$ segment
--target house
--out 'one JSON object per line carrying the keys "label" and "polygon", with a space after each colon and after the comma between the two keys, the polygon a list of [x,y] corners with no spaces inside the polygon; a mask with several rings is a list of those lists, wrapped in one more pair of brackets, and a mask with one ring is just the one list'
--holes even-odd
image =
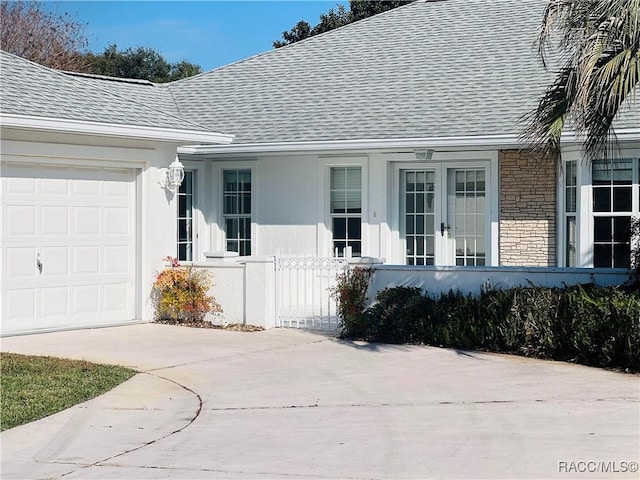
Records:
{"label": "house", "polygon": [[[411,272],[468,271],[492,267],[540,267],[567,276],[576,266],[620,279],[629,266],[629,222],[640,213],[640,109],[625,109],[615,125],[624,156],[617,161],[584,163],[580,144],[570,132],[563,136],[560,166],[543,159],[520,142],[521,117],[530,111],[553,78],[535,59],[533,44],[546,0],[493,1],[419,1],[309,39],[167,85],[57,72],[2,52],[1,60],[2,192],[2,332],[9,333],[119,323],[152,318],[152,308],[148,300],[153,277],[168,254],[194,263],[235,253],[243,259],[244,271],[228,273],[246,288],[253,281],[264,297],[264,285],[253,276],[273,268],[259,262],[279,252],[324,257],[348,255],[384,259],[385,265],[406,265]],[[177,192],[167,188],[167,170],[177,153],[186,175]],[[268,300],[255,314],[276,308]]]}

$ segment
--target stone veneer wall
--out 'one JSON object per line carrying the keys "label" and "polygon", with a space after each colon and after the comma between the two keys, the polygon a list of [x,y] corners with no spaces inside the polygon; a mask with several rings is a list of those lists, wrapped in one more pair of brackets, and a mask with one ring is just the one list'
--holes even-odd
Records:
{"label": "stone veneer wall", "polygon": [[500,190],[500,266],[556,266],[556,166],[549,161],[541,159],[540,155],[527,151],[508,150],[499,152]]}

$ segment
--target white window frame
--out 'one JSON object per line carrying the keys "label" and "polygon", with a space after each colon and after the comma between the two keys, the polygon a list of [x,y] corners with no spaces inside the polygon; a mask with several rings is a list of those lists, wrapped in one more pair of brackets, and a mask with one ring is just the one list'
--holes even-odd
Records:
{"label": "white window frame", "polygon": [[[197,239],[197,223],[195,218],[195,202],[197,187],[197,172],[188,168],[184,170],[185,175],[181,185],[176,191],[176,220],[177,224],[176,247],[176,258],[182,262],[190,262],[197,258],[195,254],[195,246]],[[190,217],[180,217],[180,199],[184,196],[191,196]],[[191,240],[180,241],[180,220],[190,220],[190,226]],[[180,245],[187,245],[191,244],[191,259],[180,258]],[[180,189],[186,185],[187,178],[190,174],[191,178],[191,192],[180,193]]]}
{"label": "white window frame", "polygon": [[[363,188],[362,181],[362,169],[358,166],[352,166],[338,167],[334,166],[329,168],[330,174],[330,206],[329,210],[330,220],[330,227],[332,231],[332,249],[335,257],[360,257],[362,253],[362,192]],[[349,170],[358,172],[359,178],[359,212],[348,212],[348,205],[349,191],[355,192],[355,189],[350,189],[335,188],[332,184],[332,179],[334,171],[344,171],[346,174]],[[332,206],[332,198],[334,192],[343,192],[345,197],[344,202],[345,212],[334,212]],[[337,240],[335,230],[335,223],[337,219],[343,219],[345,223],[345,230],[346,238]],[[349,227],[350,219],[355,219],[359,220],[360,235],[356,237],[350,235],[350,229]],[[361,247],[354,253],[353,248],[349,244],[357,241]],[[337,242],[345,242],[344,248],[340,251],[336,245]]]}
{"label": "white window frame", "polygon": [[[206,210],[204,184],[206,183],[204,180],[206,172],[204,162],[182,161],[185,171],[190,171],[194,173],[192,215],[193,241],[193,249],[192,256],[194,262],[204,260],[203,255],[209,240],[203,237],[203,233],[207,231],[205,216],[203,212]],[[177,255],[177,236],[176,234],[176,257]],[[176,220],[178,206],[176,203]]]}
{"label": "white window frame", "polygon": [[581,151],[574,149],[564,149],[562,155],[558,168],[557,195],[557,206],[558,212],[556,224],[557,257],[556,262],[557,266],[562,267],[567,267],[567,244],[566,219],[567,215],[566,208],[566,174],[567,170],[566,165],[567,162],[575,162],[576,166],[576,210],[575,214],[576,222],[576,267],[581,267],[584,256],[582,249],[584,245],[583,239],[583,233],[581,230],[583,223],[581,216],[583,199],[591,196],[589,191],[584,189],[585,178],[589,177],[589,189],[590,187],[590,170],[585,168],[584,163],[581,158]]}
{"label": "white window frame", "polygon": [[342,156],[337,157],[329,156],[319,157],[319,178],[323,179],[318,200],[319,209],[318,216],[318,255],[334,257],[331,207],[330,202],[330,191],[331,183],[330,178],[331,168],[357,167],[361,169],[362,182],[361,199],[361,256],[370,256],[368,217],[368,190],[369,180],[368,175],[369,157],[360,155],[352,157]]}
{"label": "white window frame", "polygon": [[[579,147],[564,147],[561,152],[562,168],[559,172],[557,185],[558,211],[557,233],[558,249],[558,266],[566,268],[566,227],[564,221],[566,216],[565,205],[565,161],[576,161],[577,169],[577,197],[576,202],[577,240],[577,268],[594,268],[594,221],[593,202],[592,169],[591,163],[584,160],[583,150]],[[632,219],[640,217],[640,168],[638,164],[640,157],[640,144],[624,145],[621,150],[621,158],[632,159],[633,176],[632,187]],[[601,212],[603,216],[616,216],[614,215],[605,215],[606,212]],[[626,213],[621,213],[620,216],[626,216]]]}
{"label": "white window frame", "polygon": [[211,251],[226,252],[226,235],[223,200],[224,190],[224,171],[235,170],[249,170],[251,174],[251,256],[258,255],[258,226],[257,222],[258,214],[258,183],[257,160],[240,160],[238,161],[213,161],[212,164],[211,200],[215,214],[215,220],[211,224]]}

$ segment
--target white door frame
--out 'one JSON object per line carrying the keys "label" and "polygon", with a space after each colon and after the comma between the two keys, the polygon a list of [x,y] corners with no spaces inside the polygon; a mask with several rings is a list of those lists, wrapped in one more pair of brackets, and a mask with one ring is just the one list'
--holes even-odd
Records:
{"label": "white door frame", "polygon": [[[497,266],[499,261],[499,206],[498,183],[498,151],[480,151],[476,152],[435,152],[432,159],[428,161],[416,162],[414,156],[400,155],[393,162],[393,175],[391,189],[391,221],[393,252],[389,262],[402,265],[406,263],[405,246],[402,224],[403,218],[401,194],[401,170],[436,170],[436,183],[435,190],[437,208],[435,214],[435,226],[439,227],[442,222],[447,223],[446,213],[448,209],[447,200],[447,170],[452,169],[473,169],[484,168],[486,173],[485,182],[487,205],[487,214],[485,220],[485,232],[487,240],[486,261],[487,266]],[[436,239],[441,241],[435,242],[436,265],[455,264],[455,252],[445,246],[449,239],[449,233],[445,230],[444,241],[438,238],[440,235],[439,228],[436,228]]]}

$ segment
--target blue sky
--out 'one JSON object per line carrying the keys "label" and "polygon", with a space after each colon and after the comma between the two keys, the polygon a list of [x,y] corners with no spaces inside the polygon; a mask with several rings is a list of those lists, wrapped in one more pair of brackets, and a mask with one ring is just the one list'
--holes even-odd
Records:
{"label": "blue sky", "polygon": [[319,16],[340,3],[347,4],[347,1],[333,0],[316,0],[264,1],[68,1],[47,4],[58,13],[67,12],[86,25],[86,34],[90,41],[89,50],[101,53],[107,44],[116,43],[119,49],[142,46],[156,48],[170,63],[185,59],[202,66],[205,71],[272,49],[272,42],[280,38],[283,31],[288,30],[300,20],[307,20],[312,26],[318,23]]}

